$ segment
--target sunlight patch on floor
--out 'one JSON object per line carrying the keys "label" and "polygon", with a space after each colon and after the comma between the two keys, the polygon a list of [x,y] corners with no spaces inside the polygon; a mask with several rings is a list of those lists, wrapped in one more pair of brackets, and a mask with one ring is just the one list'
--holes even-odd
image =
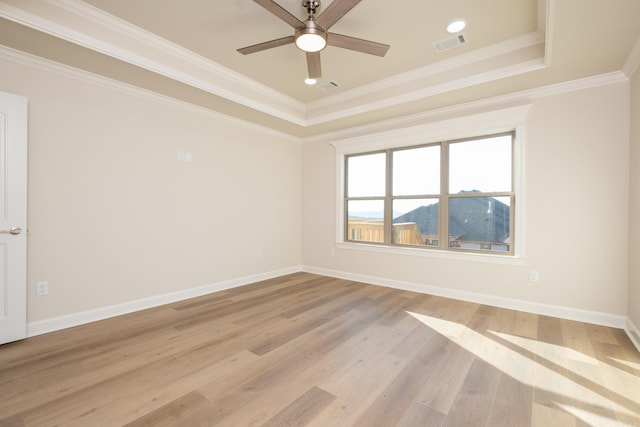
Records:
{"label": "sunlight patch on floor", "polygon": [[634,369],[640,371],[640,363],[637,363],[632,361],[611,357],[609,357],[609,359],[618,363],[622,365],[628,366],[629,368]]}
{"label": "sunlight patch on floor", "polygon": [[[640,406],[635,400],[633,391],[638,390],[639,380],[634,374],[606,364],[591,356],[567,347],[542,342],[527,338],[494,331],[486,331],[486,335],[480,333],[459,323],[408,311],[408,314],[507,375],[523,383],[556,396],[554,404],[568,413],[592,425],[605,426],[609,425],[622,426],[640,425]],[[603,367],[607,381],[591,374],[598,374]],[[607,382],[615,382],[616,387],[607,387]],[[614,410],[623,421],[615,419]],[[628,367],[629,361],[618,361]],[[622,389],[618,388],[618,384],[623,384]]]}

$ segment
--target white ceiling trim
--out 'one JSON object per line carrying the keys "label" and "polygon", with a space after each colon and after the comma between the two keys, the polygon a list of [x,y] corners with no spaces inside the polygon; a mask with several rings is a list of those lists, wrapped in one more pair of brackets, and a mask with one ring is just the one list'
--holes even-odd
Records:
{"label": "white ceiling trim", "polygon": [[538,32],[545,33],[545,64],[548,68],[551,64],[553,45],[552,41],[554,37],[556,9],[556,0],[538,0]]}
{"label": "white ceiling trim", "polygon": [[351,154],[364,151],[372,151],[436,142],[443,140],[459,139],[485,133],[493,133],[511,131],[516,124],[524,124],[526,116],[531,108],[532,104],[528,102],[517,105],[505,106],[501,108],[491,109],[464,114],[457,114],[408,127],[384,132],[378,132],[374,135],[359,136],[332,141],[331,145],[336,148],[337,154]]}
{"label": "white ceiling trim", "polygon": [[307,123],[313,124],[326,122],[343,117],[369,112],[386,107],[429,97],[459,89],[476,85],[540,69],[545,67],[543,59],[539,59],[492,70],[488,73],[482,73],[450,81],[440,84],[436,84],[424,87],[419,90],[409,91],[401,95],[390,97],[377,101],[358,104],[349,109],[345,109],[323,115],[318,118],[307,119]]}
{"label": "white ceiling trim", "polygon": [[539,32],[533,32],[510,40],[473,51],[467,54],[441,61],[385,79],[328,97],[318,101],[311,102],[307,104],[309,111],[345,102],[354,98],[358,98],[375,92],[399,87],[432,76],[456,69],[468,67],[473,64],[498,56],[514,52],[518,50],[544,42],[544,34]]}
{"label": "white ceiling trim", "polygon": [[466,115],[471,115],[530,103],[539,98],[614,84],[626,83],[630,80],[621,70],[609,73],[512,93],[450,106],[377,122],[304,138],[303,143],[314,143],[325,142],[332,143],[337,140],[365,137],[375,134],[399,130],[432,122],[445,120]]}
{"label": "white ceiling trim", "polygon": [[127,35],[130,39],[142,41],[147,45],[156,49],[162,50],[176,57],[181,61],[196,65],[205,69],[209,73],[248,88],[267,97],[275,99],[279,103],[286,105],[301,112],[304,111],[304,103],[296,100],[245,76],[169,41],[119,18],[109,14],[93,6],[78,0],[45,0],[50,3],[55,4],[68,11],[111,29],[117,33]]}
{"label": "white ceiling trim", "polygon": [[[501,78],[511,75],[538,69],[541,63],[533,61],[512,65],[510,71],[505,74],[506,67],[484,72],[474,80],[470,76],[445,84],[424,84],[429,77],[447,70],[463,69],[471,64],[536,44],[549,40],[550,5],[555,0],[539,0],[547,10],[538,25],[543,25],[544,31],[540,31],[464,55],[458,58],[418,69],[395,77],[359,87],[343,94],[331,96],[321,101],[305,104],[194,53],[79,0],[44,0],[41,4],[56,8],[55,21],[44,12],[48,9],[30,1],[19,8],[0,1],[0,16],[59,38],[99,52],[257,110],[301,126],[309,126],[415,100],[419,98]],[[402,86],[402,91],[390,97],[384,93]],[[360,107],[352,104],[359,97]],[[545,44],[545,52],[549,52],[549,46]],[[547,54],[543,62],[548,62]]]}
{"label": "white ceiling trim", "polygon": [[[546,59],[542,56],[528,57],[524,61],[519,52],[523,49],[543,44],[544,35],[536,32],[482,49],[470,53],[447,61],[443,61],[356,89],[323,100],[308,104],[309,110],[307,117],[307,124],[317,124],[412,101],[504,78],[545,68]],[[480,70],[472,66],[502,55],[509,56],[508,64],[488,70]],[[456,79],[447,79],[443,82],[438,81],[439,76],[453,70],[464,70],[465,75]],[[377,97],[369,97],[375,90]]]}
{"label": "white ceiling trim", "polygon": [[[38,14],[38,11],[22,9],[0,2],[0,16],[23,25],[126,62],[227,99],[299,125],[304,125],[305,104],[298,101],[185,49],[77,0],[46,0],[46,3],[57,7],[55,21]],[[25,3],[25,8],[31,4]]]}
{"label": "white ceiling trim", "polygon": [[[309,124],[317,124],[347,116],[355,115],[398,104],[487,82],[548,67],[551,62],[553,33],[555,18],[556,0],[538,0],[538,27],[537,31],[480,49],[446,60],[423,67],[386,79],[366,85],[307,104],[307,116]],[[513,54],[515,59],[517,51],[540,44],[544,46],[543,62],[532,59],[524,62],[515,60],[510,66],[498,68],[481,74],[470,72],[468,76],[444,84],[424,85],[424,79],[448,71],[466,69],[475,64],[502,55]],[[393,97],[380,97],[381,92],[393,89],[397,91]],[[353,102],[358,98],[360,104],[347,108],[343,105],[349,101]],[[364,98],[374,93],[378,95],[377,99],[361,102]],[[398,93],[398,87],[414,85]],[[323,109],[331,112],[322,114]]]}
{"label": "white ceiling trim", "polygon": [[215,111],[148,90],[76,68],[0,45],[0,60],[7,60],[22,65],[52,73],[86,83],[117,91],[129,95],[134,96],[174,108],[193,113],[230,124],[296,143],[302,143],[301,138],[264,126]]}
{"label": "white ceiling trim", "polygon": [[623,72],[627,75],[630,79],[640,66],[640,38],[638,38],[631,52],[627,58],[623,67]]}
{"label": "white ceiling trim", "polygon": [[[120,91],[125,93],[229,123],[296,143],[307,143],[330,142],[412,127],[435,121],[440,121],[462,116],[511,107],[528,103],[537,98],[613,84],[629,82],[629,78],[624,72],[620,71],[547,86],[456,105],[354,127],[305,138],[301,138],[279,131],[170,97],[56,62],[0,45],[0,58],[81,81]],[[640,40],[636,47],[640,50]]]}

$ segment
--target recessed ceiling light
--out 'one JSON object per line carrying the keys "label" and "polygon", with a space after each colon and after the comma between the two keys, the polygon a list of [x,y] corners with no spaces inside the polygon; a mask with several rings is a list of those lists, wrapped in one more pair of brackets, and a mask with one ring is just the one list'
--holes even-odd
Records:
{"label": "recessed ceiling light", "polygon": [[456,19],[448,24],[446,28],[448,32],[453,34],[462,31],[466,26],[466,21],[462,19]]}
{"label": "recessed ceiling light", "polygon": [[307,78],[304,80],[305,84],[310,85],[315,85],[317,82],[317,80],[313,78]]}

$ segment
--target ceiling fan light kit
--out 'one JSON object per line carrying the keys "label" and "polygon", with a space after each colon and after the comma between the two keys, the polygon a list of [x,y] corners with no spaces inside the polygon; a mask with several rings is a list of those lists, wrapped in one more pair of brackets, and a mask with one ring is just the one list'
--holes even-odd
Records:
{"label": "ceiling fan light kit", "polygon": [[295,42],[296,46],[303,51],[308,52],[318,52],[325,48],[327,44],[326,33],[317,27],[315,23],[311,19],[306,22],[306,28],[296,29],[295,34],[296,35]]}
{"label": "ceiling fan light kit", "polygon": [[303,1],[302,6],[307,10],[308,18],[304,23],[273,0],[253,0],[258,4],[293,27],[295,31],[293,36],[287,36],[238,49],[237,51],[245,55],[254,53],[280,46],[293,43],[306,54],[308,73],[309,79],[317,79],[321,77],[320,51],[324,49],[327,45],[352,50],[359,52],[383,57],[389,49],[389,45],[329,32],[327,30],[362,0],[335,0],[321,13],[316,18],[315,13],[320,6],[320,1]]}

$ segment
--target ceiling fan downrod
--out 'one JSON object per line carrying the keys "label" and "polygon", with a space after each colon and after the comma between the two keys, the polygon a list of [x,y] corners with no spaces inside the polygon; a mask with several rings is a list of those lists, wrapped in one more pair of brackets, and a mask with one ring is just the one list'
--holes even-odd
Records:
{"label": "ceiling fan downrod", "polygon": [[315,15],[316,11],[320,6],[320,1],[316,0],[311,1],[309,0],[304,0],[302,6],[306,9],[310,20]]}

